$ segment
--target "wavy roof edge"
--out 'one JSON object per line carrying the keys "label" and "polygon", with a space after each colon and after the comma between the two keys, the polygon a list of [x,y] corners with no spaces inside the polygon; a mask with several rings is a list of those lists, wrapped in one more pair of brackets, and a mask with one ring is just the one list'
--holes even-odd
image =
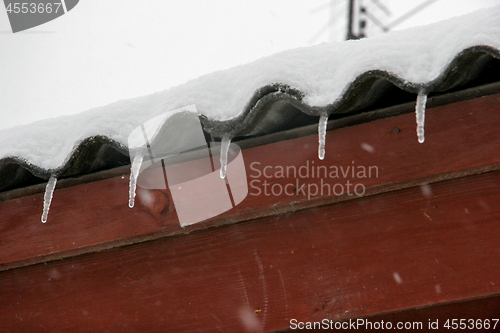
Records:
{"label": "wavy roof edge", "polygon": [[[355,41],[317,45],[289,50],[259,59],[251,63],[212,73],[161,92],[128,100],[124,100],[75,115],[43,120],[27,125],[0,131],[0,159],[14,157],[48,170],[60,170],[69,160],[78,144],[90,137],[103,135],[126,146],[128,136],[139,125],[166,112],[195,104],[198,111],[206,117],[202,120],[207,130],[215,137],[227,136],[254,135],[279,129],[283,120],[276,118],[274,110],[282,108],[290,109],[283,100],[272,104],[268,100],[284,92],[281,97],[296,105],[292,120],[299,124],[309,115],[320,112],[339,113],[362,109],[379,97],[381,91],[397,85],[409,92],[424,87],[431,89],[446,89],[446,81],[459,86],[461,76],[467,80],[474,70],[468,63],[481,67],[480,59],[484,51],[497,55],[500,48],[500,5],[429,25],[393,32]],[[264,112],[266,107],[259,107],[258,103],[265,104],[273,112]],[[368,96],[353,94],[362,89]],[[253,119],[258,122],[251,125]],[[459,70],[455,70],[457,62]]]}
{"label": "wavy roof edge", "polygon": [[[311,106],[303,101],[305,93],[296,88],[278,83],[270,84],[259,89],[249,100],[241,114],[231,119],[223,121],[211,120],[202,115],[201,119],[205,130],[212,135],[220,138],[225,137],[233,138],[239,136],[267,134],[275,130],[273,126],[275,122],[267,122],[262,120],[279,119],[268,114],[278,112],[280,108],[272,108],[273,105],[285,102],[292,105],[306,115],[319,117],[324,114],[328,115],[354,112],[372,105],[379,96],[392,85],[404,91],[416,94],[421,91],[427,93],[448,91],[464,85],[473,80],[480,74],[483,69],[493,58],[500,59],[500,50],[484,45],[478,45],[463,50],[453,58],[449,65],[445,68],[437,78],[426,83],[416,83],[410,82],[394,74],[381,70],[371,70],[363,73],[345,87],[340,98],[333,103],[323,107]],[[276,127],[283,125],[278,123]],[[263,124],[266,128],[258,125]]]}
{"label": "wavy roof edge", "polygon": [[[173,88],[146,96],[121,101],[75,115],[43,120],[30,124],[0,131],[0,192],[42,181],[52,176],[66,178],[129,164],[127,141],[134,129],[172,110],[179,110],[188,105],[196,105],[206,137],[229,138],[263,135],[311,124],[318,121],[318,116],[328,115],[332,119],[354,113],[359,113],[415,100],[415,93],[422,92],[434,94],[453,91],[467,86],[499,81],[500,75],[500,5],[436,23],[381,35],[361,40],[319,45],[289,50],[259,59],[251,63],[212,73]],[[161,128],[164,139],[170,125],[167,120]]]}
{"label": "wavy roof edge", "polygon": [[[500,51],[488,46],[479,45],[462,50],[436,79],[424,84],[414,84],[385,71],[373,70],[361,74],[345,88],[341,98],[334,103],[323,107],[312,107],[302,100],[303,92],[290,86],[278,83],[267,85],[258,90],[249,100],[243,113],[232,119],[224,121],[214,121],[200,115],[200,119],[204,130],[207,134],[220,138],[225,137],[258,136],[309,124],[317,117],[323,114],[333,115],[348,114],[374,106],[389,92],[392,96],[395,89],[414,94],[422,90],[428,93],[437,92],[447,92],[467,85],[483,73],[489,71],[492,64],[498,74]],[[77,176],[129,164],[128,148],[123,144],[104,135],[97,135],[88,137],[77,143],[63,165],[55,169],[45,169],[16,156],[7,157],[0,160],[0,192],[42,182],[53,175],[64,178]],[[495,79],[500,79],[500,74]]]}

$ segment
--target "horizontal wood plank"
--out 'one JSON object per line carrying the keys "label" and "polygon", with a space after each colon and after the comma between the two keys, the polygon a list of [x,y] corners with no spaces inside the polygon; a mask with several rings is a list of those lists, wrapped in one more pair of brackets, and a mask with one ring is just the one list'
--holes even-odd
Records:
{"label": "horizontal wood plank", "polygon": [[306,321],[347,319],[461,300],[500,294],[500,253],[497,248],[500,231],[500,171],[431,184],[425,191],[417,187],[302,210],[297,212],[219,227],[74,257],[0,272],[0,327],[4,332],[36,331],[81,332],[87,331],[188,332],[257,332],[287,329],[291,319]]}
{"label": "horizontal wood plank", "polygon": [[418,331],[446,331],[459,330],[472,332],[473,331],[497,331],[500,327],[500,321],[499,317],[500,309],[500,294],[455,302],[441,303],[429,306],[406,309],[394,312],[355,318],[349,320],[332,322],[314,322],[310,323],[304,322],[293,322],[290,329],[281,330],[278,332],[296,332],[299,327],[304,327],[307,325],[322,327],[322,329],[333,328],[343,332],[375,331],[404,330],[413,332]]}

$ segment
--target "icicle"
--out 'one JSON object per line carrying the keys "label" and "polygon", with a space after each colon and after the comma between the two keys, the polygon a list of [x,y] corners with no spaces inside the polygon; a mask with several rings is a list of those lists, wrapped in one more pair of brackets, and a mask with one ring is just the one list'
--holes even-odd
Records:
{"label": "icicle", "polygon": [[223,137],[221,142],[220,161],[221,167],[220,172],[220,176],[222,179],[226,178],[226,171],[227,167],[228,153],[231,140],[227,137]]}
{"label": "icicle", "polygon": [[48,214],[50,207],[51,202],[53,197],[53,193],[57,182],[57,179],[55,175],[51,176],[46,186],[44,197],[44,205],[41,220],[42,223],[46,223],[47,221]]}
{"label": "icicle", "polygon": [[427,94],[422,90],[418,93],[416,104],[416,113],[417,131],[418,141],[419,143],[423,143],[425,141],[424,130],[425,114],[425,110],[427,98]]}
{"label": "icicle", "polygon": [[318,154],[320,160],[323,160],[325,156],[325,146],[326,134],[328,118],[328,115],[324,114],[320,116],[320,117],[318,129],[319,141]]}
{"label": "icicle", "polygon": [[137,179],[143,160],[144,155],[144,151],[141,149],[137,151],[137,153],[134,158],[131,166],[131,170],[129,188],[129,207],[132,208],[134,207],[136,192]]}

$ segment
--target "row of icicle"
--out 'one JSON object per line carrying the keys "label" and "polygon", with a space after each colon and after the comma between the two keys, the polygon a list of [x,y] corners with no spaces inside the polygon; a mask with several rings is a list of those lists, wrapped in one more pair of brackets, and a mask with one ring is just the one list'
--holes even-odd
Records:
{"label": "row of icicle", "polygon": [[[416,116],[418,142],[422,144],[425,140],[424,132],[425,110],[427,98],[427,93],[422,90],[418,93],[415,110]],[[142,164],[144,154],[143,150],[139,150],[132,161],[129,188],[129,207],[133,209],[136,195],[137,178]],[[323,160],[325,156],[325,147],[328,116],[326,113],[320,116],[318,130],[318,139],[319,143],[318,148],[318,156],[320,160]],[[44,204],[41,220],[44,224],[47,220],[48,214],[54,191],[57,181],[57,177],[52,175],[47,184],[44,196]],[[228,154],[231,139],[228,136],[221,139],[221,144],[220,165],[221,163],[220,176],[223,180],[226,177]]]}

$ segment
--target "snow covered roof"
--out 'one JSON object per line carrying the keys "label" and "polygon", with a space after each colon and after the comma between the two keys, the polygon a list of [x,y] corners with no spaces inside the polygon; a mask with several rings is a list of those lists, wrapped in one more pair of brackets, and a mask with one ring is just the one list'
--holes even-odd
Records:
{"label": "snow covered roof", "polygon": [[176,87],[147,96],[121,101],[71,116],[60,117],[0,131],[0,192],[45,180],[51,176],[70,177],[130,163],[128,155],[127,138],[135,128],[146,121],[167,111],[195,104],[205,131],[216,138],[231,138],[250,135],[261,135],[317,121],[317,116],[357,112],[368,109],[396,90],[416,94],[449,91],[466,85],[500,59],[500,5],[431,25],[393,32],[363,40],[320,45],[290,50],[260,59],[252,63],[209,74]]}

